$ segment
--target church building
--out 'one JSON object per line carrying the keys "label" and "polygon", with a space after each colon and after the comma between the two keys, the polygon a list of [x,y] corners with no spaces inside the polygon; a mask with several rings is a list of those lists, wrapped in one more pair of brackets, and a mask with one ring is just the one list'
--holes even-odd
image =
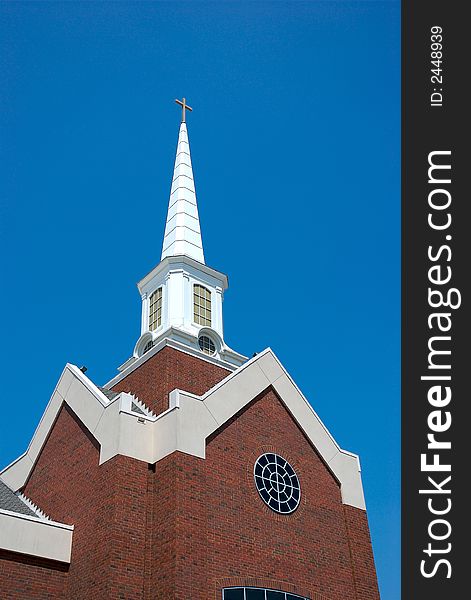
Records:
{"label": "church building", "polygon": [[190,108],[183,98],[181,122],[160,263],[137,284],[142,302],[140,333],[130,357],[107,384],[99,385],[88,378],[84,369],[67,363],[25,453],[0,472],[0,600],[379,600],[379,595],[357,454],[341,449],[270,347],[248,359],[226,344],[223,326],[223,295],[228,286],[228,277],[205,263],[185,115]]}

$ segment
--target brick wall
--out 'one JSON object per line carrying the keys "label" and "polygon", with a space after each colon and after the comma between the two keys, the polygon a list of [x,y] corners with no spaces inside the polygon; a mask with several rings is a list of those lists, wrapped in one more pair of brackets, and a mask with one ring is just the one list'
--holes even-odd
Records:
{"label": "brick wall", "polygon": [[157,353],[113,387],[113,391],[131,393],[135,395],[157,414],[168,409],[168,395],[172,390],[179,388],[191,393],[201,395],[229,375],[231,371],[175,349],[169,347],[165,347]]}
{"label": "brick wall", "polygon": [[[175,600],[220,598],[223,585],[261,585],[330,600],[377,600],[378,595],[372,554],[364,512],[353,508],[344,512],[338,484],[299,429],[273,391],[269,389],[226,425],[208,442],[206,460],[177,453],[172,457],[175,480],[176,519],[175,536]],[[255,460],[264,451],[275,451],[290,461],[300,477],[302,495],[300,507],[291,515],[277,515],[261,501],[253,483],[252,471]],[[165,598],[157,570],[154,574],[155,590],[161,590]]]}
{"label": "brick wall", "polygon": [[67,580],[67,599],[141,598],[144,577],[146,516],[145,504],[147,496],[148,464],[119,455],[99,466],[99,451],[95,441],[68,407],[63,406],[53,429],[25,488],[25,493],[52,518],[57,521],[74,524],[72,558]]}
{"label": "brick wall", "polygon": [[18,554],[11,552],[0,550],[0,599],[5,600],[61,600],[66,598],[65,589],[68,566],[57,562]]}
{"label": "brick wall", "polygon": [[350,506],[344,505],[345,517],[351,543],[351,550],[355,584],[358,598],[379,599],[379,594],[369,529],[367,516],[366,512]]}
{"label": "brick wall", "polygon": [[[24,599],[63,598],[70,600],[209,600],[220,599],[222,587],[230,585],[256,585],[286,590],[318,600],[379,600],[366,514],[362,511],[342,504],[338,484],[270,387],[208,440],[205,460],[176,452],[152,466],[120,455],[99,466],[99,450],[95,441],[67,406],[62,408],[25,489],[25,493],[55,520],[75,524],[70,570],[51,573],[45,567],[8,560],[8,566],[29,586],[28,593],[0,596],[14,600]],[[165,409],[168,393],[176,386],[200,395],[228,374],[225,370],[173,349],[165,348],[115,387],[133,392],[154,409]],[[300,507],[291,515],[283,516],[273,513],[260,499],[253,483],[252,469],[256,458],[265,451],[276,451],[292,463],[300,478],[302,493]],[[51,596],[43,595],[47,585],[56,587]]]}
{"label": "brick wall", "polygon": [[[156,560],[159,566],[159,579],[166,590],[164,597],[173,598],[175,554],[171,547],[174,543],[175,517],[175,470],[171,459],[159,461],[157,475],[147,464],[125,457],[118,456],[99,466],[99,449],[95,440],[68,407],[64,404],[24,490],[27,495],[55,520],[74,524],[72,560],[66,579],[65,597],[73,599],[155,598],[151,583]],[[229,374],[227,370],[170,348],[164,348],[119,384],[115,389],[130,391],[139,397],[154,410],[160,412],[168,407],[168,393],[177,387],[196,393],[201,394]],[[38,587],[37,598],[42,598]],[[30,600],[37,599],[32,592]]]}

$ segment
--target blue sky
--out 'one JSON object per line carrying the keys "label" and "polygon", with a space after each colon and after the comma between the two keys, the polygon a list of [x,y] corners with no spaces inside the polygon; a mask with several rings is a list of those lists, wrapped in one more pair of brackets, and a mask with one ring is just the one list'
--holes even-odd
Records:
{"label": "blue sky", "polygon": [[25,450],[65,363],[86,364],[90,378],[101,385],[131,353],[140,331],[140,297],[134,284],[159,261],[180,115],[174,99],[185,95],[194,110],[187,120],[207,264],[230,275],[224,306],[226,343],[247,356],[271,346],[342,447],[360,454],[375,555],[383,600],[399,598],[400,488],[399,446],[400,442],[400,7],[398,1],[327,2],[3,3],[0,8],[0,156],[1,374],[0,465],[5,465]]}

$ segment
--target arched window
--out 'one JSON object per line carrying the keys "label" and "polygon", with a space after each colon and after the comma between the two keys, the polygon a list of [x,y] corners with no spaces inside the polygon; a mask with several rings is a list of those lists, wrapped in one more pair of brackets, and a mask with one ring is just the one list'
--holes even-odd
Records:
{"label": "arched window", "polygon": [[162,316],[162,288],[160,287],[155,291],[151,294],[149,302],[149,330],[152,331],[156,330],[161,324]]}
{"label": "arched window", "polygon": [[223,589],[223,600],[310,600],[307,598],[294,594],[272,590],[271,589],[247,587],[234,587],[230,588]]}
{"label": "arched window", "polygon": [[196,284],[194,286],[194,322],[200,325],[211,327],[211,291],[200,285]]}
{"label": "arched window", "polygon": [[151,350],[154,344],[153,340],[149,340],[146,344],[143,350],[142,354],[144,354],[150,350]]}

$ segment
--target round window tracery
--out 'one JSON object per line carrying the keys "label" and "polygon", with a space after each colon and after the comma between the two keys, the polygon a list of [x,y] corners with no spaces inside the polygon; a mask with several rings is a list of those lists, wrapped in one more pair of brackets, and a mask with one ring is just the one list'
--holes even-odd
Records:
{"label": "round window tracery", "polygon": [[216,351],[216,349],[215,345],[213,341],[209,336],[203,335],[201,336],[200,336],[198,340],[199,346],[202,352],[210,356],[214,355]]}
{"label": "round window tracery", "polygon": [[256,487],[259,494],[263,501],[274,511],[281,514],[289,514],[296,510],[299,504],[301,491],[299,480],[292,466],[284,459],[280,456],[274,453],[265,453],[258,458],[254,466],[254,478]]}

